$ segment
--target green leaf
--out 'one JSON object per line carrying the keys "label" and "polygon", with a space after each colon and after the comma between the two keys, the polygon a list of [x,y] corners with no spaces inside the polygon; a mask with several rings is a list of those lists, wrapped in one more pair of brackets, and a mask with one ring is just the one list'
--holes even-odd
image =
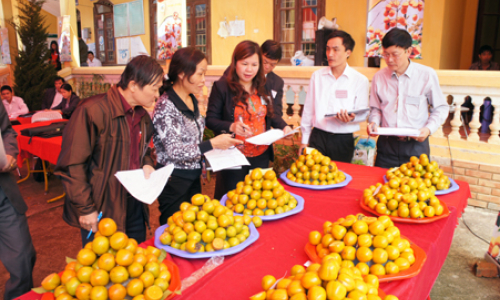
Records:
{"label": "green leaf", "polygon": [[171,291],[167,289],[164,293],[161,299],[162,300],[166,299],[169,295],[173,294],[172,293]]}
{"label": "green leaf", "polygon": [[160,249],[161,253],[159,257],[158,256],[158,261],[161,262],[166,258],[167,254],[167,253],[164,249]]}
{"label": "green leaf", "polygon": [[78,260],[68,257],[66,257],[66,263],[68,264],[72,262],[76,262]]}
{"label": "green leaf", "polygon": [[42,287],[38,287],[36,288],[32,288],[31,290],[36,293],[41,294],[43,294],[50,291],[46,290]]}

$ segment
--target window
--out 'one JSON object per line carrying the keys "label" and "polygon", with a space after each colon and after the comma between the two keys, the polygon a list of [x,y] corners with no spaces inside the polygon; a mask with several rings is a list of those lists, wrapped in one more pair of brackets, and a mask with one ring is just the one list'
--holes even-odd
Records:
{"label": "window", "polygon": [[97,30],[95,36],[96,54],[97,58],[102,62],[102,65],[111,65],[116,64],[115,49],[114,33],[113,14],[113,4],[108,0],[100,0],[94,4],[94,26]]}
{"label": "window", "polygon": [[206,55],[209,64],[211,63],[210,26],[210,0],[186,0],[186,12],[187,26],[186,30],[187,34],[187,46],[194,46]]}
{"label": "window", "polygon": [[478,61],[479,50],[481,46],[488,45],[492,47],[493,51],[493,56],[492,61],[500,62],[500,2],[497,0],[480,0],[478,6],[478,11],[474,50],[472,62]]}
{"label": "window", "polygon": [[318,19],[324,16],[325,6],[325,0],[276,0],[275,15],[274,38],[282,44],[283,56],[282,62],[286,63],[290,58],[294,56],[295,52],[301,50],[306,55],[315,55],[315,33],[317,29]]}

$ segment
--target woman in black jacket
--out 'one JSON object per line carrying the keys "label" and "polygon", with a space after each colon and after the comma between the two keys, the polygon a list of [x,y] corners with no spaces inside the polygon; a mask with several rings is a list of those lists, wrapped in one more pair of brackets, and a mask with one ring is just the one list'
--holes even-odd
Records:
{"label": "woman in black jacket", "polygon": [[58,110],[62,113],[63,118],[68,119],[70,118],[73,112],[79,103],[80,102],[80,98],[73,92],[71,84],[65,83],[61,86],[61,93],[63,97],[63,99],[60,104],[52,108],[52,110]]}
{"label": "woman in black jacket", "polygon": [[200,176],[202,171],[201,160],[204,153],[213,149],[226,149],[236,144],[241,144],[241,141],[234,139],[228,134],[218,136],[203,142],[203,134],[205,126],[205,118],[200,113],[197,100],[194,94],[199,94],[205,85],[205,73],[207,69],[207,61],[204,54],[193,47],[178,49],[173,56],[169,68],[168,79],[164,81],[163,90],[166,90],[160,97],[155,106],[153,121],[155,132],[153,139],[155,145],[157,157],[157,168],[170,164],[174,164],[174,170],[164,189],[158,198],[160,213],[160,224],[165,224],[170,216],[178,210],[182,202],[190,202],[192,196],[201,192]]}
{"label": "woman in black jacket", "polygon": [[[216,135],[223,133],[234,133],[238,139],[243,141],[247,138],[263,133],[272,127],[283,129],[285,134],[292,130],[280,116],[270,96],[265,87],[265,77],[263,68],[261,51],[259,45],[251,41],[243,41],[237,45],[234,51],[228,74],[213,84],[209,99],[206,122],[209,129],[213,130]],[[256,168],[267,168],[272,157],[272,146],[258,146],[244,142],[243,147],[238,147],[250,162],[250,166],[245,166],[237,170],[223,170],[217,173],[216,185],[214,198],[219,199],[228,191],[234,189],[239,181],[243,181],[249,170]]]}

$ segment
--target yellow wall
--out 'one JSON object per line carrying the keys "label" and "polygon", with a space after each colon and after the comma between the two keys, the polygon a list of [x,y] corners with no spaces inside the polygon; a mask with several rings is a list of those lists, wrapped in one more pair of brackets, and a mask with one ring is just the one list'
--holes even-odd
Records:
{"label": "yellow wall", "polygon": [[91,28],[91,32],[90,39],[84,40],[87,44],[91,43],[95,43],[94,17],[93,12],[93,7],[94,7],[93,3],[89,0],[79,0],[79,4],[76,8],[80,11],[81,22],[81,26],[82,30],[85,28]]}
{"label": "yellow wall", "polygon": [[462,31],[464,19],[463,17],[465,10],[466,0],[447,0],[445,6],[443,18],[443,24],[441,46],[440,64],[439,69],[459,69],[460,65],[462,42]]}
{"label": "yellow wall", "polygon": [[[232,53],[236,45],[243,40],[251,40],[261,45],[266,39],[273,39],[274,18],[273,15],[274,10],[273,1],[267,0],[238,0],[234,1],[214,0],[211,3],[211,19],[212,65],[229,65],[231,60]],[[226,18],[228,22],[235,20],[236,15],[239,20],[245,20],[245,35],[238,37],[228,37],[224,39],[217,34],[219,27],[219,23]]]}
{"label": "yellow wall", "polygon": [[326,0],[325,7],[325,17],[329,20],[336,17],[341,30],[345,31],[350,34],[355,41],[355,45],[354,50],[348,60],[349,66],[364,66],[364,55],[366,36],[367,9],[368,5],[366,0]]}
{"label": "yellow wall", "polygon": [[48,26],[47,31],[50,34],[56,34],[56,36],[58,32],[57,25],[57,17],[42,9],[41,11],[41,15],[45,18],[45,25]]}
{"label": "yellow wall", "polygon": [[[422,58],[416,62],[438,69],[453,69],[466,68],[470,65],[474,41],[478,0],[434,0],[425,2],[422,48]],[[325,9],[325,17],[329,19],[336,17],[341,29],[351,34],[356,43],[355,49],[348,62],[352,66],[363,66],[366,31],[366,24],[368,4],[366,0],[326,0]]]}
{"label": "yellow wall", "polygon": [[464,13],[464,19],[462,33],[463,31],[462,39],[461,52],[460,65],[460,69],[468,69],[473,61],[473,55],[477,20],[478,6],[479,0],[467,0]]}

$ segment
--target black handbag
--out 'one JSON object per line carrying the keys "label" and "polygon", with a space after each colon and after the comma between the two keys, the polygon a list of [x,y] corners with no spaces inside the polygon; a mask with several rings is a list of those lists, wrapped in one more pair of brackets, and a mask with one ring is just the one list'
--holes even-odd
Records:
{"label": "black handbag", "polygon": [[[49,125],[31,128],[29,128],[21,130],[21,135],[31,137],[37,136],[35,137],[49,138],[58,136],[62,136],[64,128],[65,128],[67,121],[62,121],[64,122],[55,122]],[[29,142],[30,143],[31,142],[31,138]]]}

